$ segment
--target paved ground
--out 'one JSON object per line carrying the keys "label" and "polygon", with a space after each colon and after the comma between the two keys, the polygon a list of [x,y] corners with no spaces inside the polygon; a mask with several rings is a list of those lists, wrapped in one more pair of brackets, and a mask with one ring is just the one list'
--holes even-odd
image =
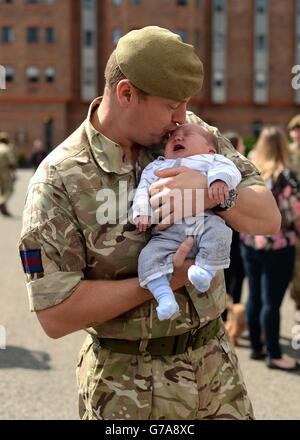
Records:
{"label": "paved ground", "polygon": [[[17,252],[17,243],[20,231],[21,214],[28,181],[31,175],[31,171],[19,171],[16,190],[10,206],[15,218],[9,219],[0,217],[0,235],[1,239],[0,260],[0,325],[6,328],[6,350],[0,350],[0,419],[77,419],[77,393],[75,377],[75,365],[77,354],[84,337],[84,332],[77,333],[60,340],[51,340],[43,334],[34,314],[29,313],[24,280]],[[256,415],[257,419],[300,419],[300,384],[299,375],[295,374],[268,370],[262,362],[249,361],[248,339],[241,339],[242,346],[237,351]],[[282,344],[286,352],[291,352],[291,342],[293,322],[293,305],[287,295],[282,310]],[[292,355],[300,357],[300,349]]]}

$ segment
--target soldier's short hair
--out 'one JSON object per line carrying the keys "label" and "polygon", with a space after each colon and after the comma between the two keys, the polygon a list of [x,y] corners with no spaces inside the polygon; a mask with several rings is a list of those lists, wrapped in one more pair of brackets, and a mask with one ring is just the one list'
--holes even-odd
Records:
{"label": "soldier's short hair", "polygon": [[0,132],[0,142],[8,144],[10,140],[9,134],[6,132]]}
{"label": "soldier's short hair", "polygon": [[110,56],[106,65],[105,71],[104,73],[106,84],[106,85],[110,90],[114,90],[116,87],[119,81],[123,80],[121,79],[126,79],[125,75],[122,73],[118,65],[116,58],[116,51],[114,50]]}
{"label": "soldier's short hair", "polygon": [[[112,91],[116,89],[117,84],[123,79],[127,79],[126,77],[122,72],[117,62],[116,55],[116,51],[114,50],[110,56],[107,62],[104,74],[105,78],[105,84],[108,89]],[[138,91],[139,97],[144,98],[149,95],[135,86],[134,86]]]}

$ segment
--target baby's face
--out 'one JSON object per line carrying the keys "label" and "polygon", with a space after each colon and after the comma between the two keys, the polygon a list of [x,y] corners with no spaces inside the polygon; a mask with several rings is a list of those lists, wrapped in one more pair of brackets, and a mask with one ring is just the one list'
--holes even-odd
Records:
{"label": "baby's face", "polygon": [[165,149],[165,157],[168,159],[177,159],[177,158],[190,156],[198,154],[212,154],[216,153],[215,149],[209,144],[201,127],[194,124],[186,124],[177,128],[171,135],[167,142]]}

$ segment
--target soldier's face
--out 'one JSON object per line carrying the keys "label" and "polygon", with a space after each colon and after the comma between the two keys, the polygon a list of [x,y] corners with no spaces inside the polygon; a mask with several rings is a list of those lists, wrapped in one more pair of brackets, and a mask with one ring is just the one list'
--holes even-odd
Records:
{"label": "soldier's face", "polygon": [[290,130],[289,134],[291,139],[293,140],[291,141],[298,143],[296,144],[300,144],[300,127],[295,127],[294,129]]}
{"label": "soldier's face", "polygon": [[149,146],[160,143],[166,134],[174,130],[177,126],[177,124],[183,124],[186,119],[186,108],[188,100],[182,101],[178,101],[152,96],[147,96],[139,99],[139,100],[132,110],[132,121],[135,124],[132,126],[134,141],[139,144],[145,146]]}

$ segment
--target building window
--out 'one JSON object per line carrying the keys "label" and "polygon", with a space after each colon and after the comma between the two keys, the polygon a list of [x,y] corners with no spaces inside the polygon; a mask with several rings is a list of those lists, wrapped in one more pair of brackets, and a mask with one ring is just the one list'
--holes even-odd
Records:
{"label": "building window", "polygon": [[45,39],[46,43],[50,43],[48,44],[54,43],[54,28],[52,27],[47,27],[45,30]]}
{"label": "building window", "polygon": [[26,3],[31,4],[37,4],[39,0],[26,0]]}
{"label": "building window", "polygon": [[40,78],[40,71],[39,67],[33,66],[29,66],[26,70],[26,77],[29,82],[38,82]]}
{"label": "building window", "polygon": [[257,0],[256,5],[256,10],[257,14],[264,14],[266,13],[266,9],[267,5],[266,4],[266,0]]}
{"label": "building window", "polygon": [[55,69],[51,66],[49,66],[45,68],[45,78],[46,82],[48,82],[49,83],[54,82],[55,78]]}
{"label": "building window", "polygon": [[82,62],[81,67],[81,97],[84,102],[90,102],[97,94],[97,81],[98,77],[97,54],[96,41],[97,43],[97,3],[104,3],[95,0],[80,0],[81,10],[81,58]]}
{"label": "building window", "polygon": [[36,27],[31,27],[27,28],[27,42],[30,43],[38,43],[39,39],[39,29]]}
{"label": "building window", "polygon": [[226,102],[226,79],[225,75],[226,69],[226,37],[227,33],[226,12],[226,0],[213,0],[212,7],[212,43],[213,47],[212,60],[212,90],[211,94],[213,102],[220,104]]}
{"label": "building window", "polygon": [[112,41],[114,46],[116,46],[118,42],[122,35],[121,29],[120,28],[116,28],[112,30]]}
{"label": "building window", "polygon": [[86,68],[84,71],[84,84],[88,86],[94,85],[95,79],[94,69],[90,68]]}
{"label": "building window", "polygon": [[14,28],[6,26],[4,26],[1,31],[1,41],[4,43],[10,43],[14,42],[15,38],[15,32]]}
{"label": "building window", "polygon": [[11,66],[4,66],[5,68],[5,76],[6,82],[13,82],[15,78],[15,68]]}
{"label": "building window", "polygon": [[214,11],[218,13],[223,13],[225,8],[224,0],[214,0]]}
{"label": "building window", "polygon": [[258,51],[262,51],[266,50],[266,35],[257,35],[256,38],[256,48]]}
{"label": "building window", "polygon": [[15,2],[15,0],[0,0],[0,5],[1,3],[6,4],[11,4]]}
{"label": "building window", "polygon": [[55,2],[55,0],[43,0],[45,4],[54,4]]}
{"label": "building window", "polygon": [[181,29],[177,29],[175,32],[180,36],[183,42],[187,42],[188,40],[188,34],[187,30]]}
{"label": "building window", "polygon": [[121,5],[122,1],[123,0],[112,0],[112,4],[116,6],[117,6]]}
{"label": "building window", "polygon": [[223,33],[216,31],[214,34],[213,44],[214,50],[218,51],[222,51],[224,48],[225,38],[224,33]]}
{"label": "building window", "polygon": [[266,86],[266,74],[263,72],[256,72],[255,81],[255,87],[259,89],[265,88]]}
{"label": "building window", "polygon": [[94,38],[93,31],[90,30],[86,30],[84,33],[84,46],[87,47],[93,47],[94,45]]}
{"label": "building window", "polygon": [[186,0],[176,0],[176,4],[179,5],[183,5],[181,6],[187,5],[188,1]]}
{"label": "building window", "polygon": [[84,8],[88,10],[92,10],[94,6],[94,0],[84,0]]}
{"label": "building window", "polygon": [[221,88],[224,87],[224,72],[219,71],[215,71],[214,74],[213,82],[213,86],[217,88]]}
{"label": "building window", "polygon": [[137,5],[142,3],[142,0],[129,0],[131,4],[133,4]]}
{"label": "building window", "polygon": [[268,4],[268,0],[255,0],[254,32],[254,37],[255,41],[254,48],[254,79],[253,88],[254,102],[261,104],[266,103],[268,99],[268,10],[267,12]]}

